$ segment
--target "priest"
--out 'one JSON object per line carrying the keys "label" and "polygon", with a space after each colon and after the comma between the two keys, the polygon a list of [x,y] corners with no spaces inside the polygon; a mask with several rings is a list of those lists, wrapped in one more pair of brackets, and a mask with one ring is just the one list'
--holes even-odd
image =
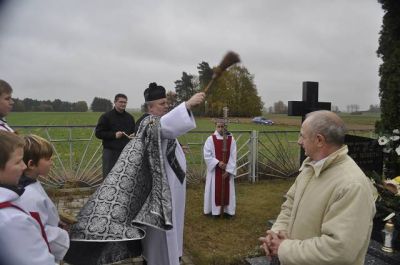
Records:
{"label": "priest", "polygon": [[[143,255],[148,265],[179,265],[179,260],[183,253],[183,233],[186,190],[186,162],[184,153],[179,143],[176,138],[197,127],[191,109],[203,102],[205,98],[205,94],[201,92],[194,95],[187,101],[182,103],[168,112],[169,107],[164,87],[160,86],[152,82],[144,92],[144,96],[147,110],[146,116],[154,116],[161,117],[160,122],[161,146],[165,170],[171,194],[172,212],[172,229],[164,231],[151,226],[146,226],[146,236],[142,239]],[[146,120],[145,117],[142,122]]]}
{"label": "priest", "polygon": [[164,87],[151,83],[144,93],[147,108],[147,112],[138,122],[138,129],[134,137],[125,147],[116,164],[96,191],[81,210],[77,217],[78,223],[71,228],[71,247],[65,259],[68,263],[84,265],[113,263],[142,253],[148,265],[179,265],[179,260],[183,252],[183,232],[186,190],[186,160],[181,147],[176,138],[196,127],[194,117],[191,109],[204,101],[205,93],[198,93],[168,112],[168,106]]}

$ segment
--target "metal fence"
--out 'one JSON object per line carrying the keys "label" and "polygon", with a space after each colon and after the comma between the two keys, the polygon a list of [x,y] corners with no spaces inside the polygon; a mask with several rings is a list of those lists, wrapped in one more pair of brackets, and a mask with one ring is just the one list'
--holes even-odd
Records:
{"label": "metal fence", "polygon": [[[96,187],[102,182],[102,149],[101,140],[97,139],[94,134],[95,126],[47,126],[13,126],[22,135],[31,133],[39,135],[49,140],[54,147],[53,166],[49,176],[39,178],[44,185],[52,187]],[[296,175],[298,171],[300,148],[297,144],[298,131],[231,131],[237,142],[237,174],[236,178],[255,182],[260,178],[286,178]],[[192,131],[178,138],[181,145],[186,146],[187,176],[189,183],[197,183],[203,180],[206,174],[206,168],[203,158],[203,147],[207,138],[211,135],[212,131]],[[372,131],[352,131],[351,134],[367,136],[372,138],[376,137]]]}

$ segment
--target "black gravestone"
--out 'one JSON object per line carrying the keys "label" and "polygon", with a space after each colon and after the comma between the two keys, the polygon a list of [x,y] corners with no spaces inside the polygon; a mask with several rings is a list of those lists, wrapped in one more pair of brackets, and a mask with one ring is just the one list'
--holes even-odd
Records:
{"label": "black gravestone", "polygon": [[[288,116],[302,116],[302,123],[305,119],[306,114],[314,111],[321,110],[331,110],[331,102],[318,102],[318,82],[304,81],[302,91],[302,101],[288,101]],[[300,165],[305,158],[304,150],[300,147]]]}
{"label": "black gravestone", "polygon": [[362,170],[363,170],[365,174],[369,175],[370,172],[375,172],[382,175],[383,163],[383,156],[382,149],[379,145],[376,139],[366,137],[351,135],[346,134],[345,139],[345,143],[348,147],[349,151],[348,153]]}

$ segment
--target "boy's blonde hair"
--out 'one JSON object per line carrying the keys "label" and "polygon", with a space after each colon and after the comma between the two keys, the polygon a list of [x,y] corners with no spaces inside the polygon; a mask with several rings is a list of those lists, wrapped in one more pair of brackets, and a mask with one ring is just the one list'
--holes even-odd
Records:
{"label": "boy's blonde hair", "polygon": [[6,164],[9,160],[11,156],[12,153],[18,148],[23,148],[24,146],[24,140],[20,137],[14,133],[6,131],[1,131],[0,129],[0,144],[1,148],[0,155],[0,170],[4,170]]}
{"label": "boy's blonde hair", "polygon": [[12,94],[13,91],[11,86],[5,81],[0,79],[0,97],[3,94]]}
{"label": "boy's blonde hair", "polygon": [[23,160],[27,166],[30,159],[34,163],[32,164],[37,165],[40,159],[45,158],[50,159],[53,154],[53,148],[50,142],[45,139],[41,137],[36,135],[31,134],[24,137],[25,144],[24,149],[24,153]]}

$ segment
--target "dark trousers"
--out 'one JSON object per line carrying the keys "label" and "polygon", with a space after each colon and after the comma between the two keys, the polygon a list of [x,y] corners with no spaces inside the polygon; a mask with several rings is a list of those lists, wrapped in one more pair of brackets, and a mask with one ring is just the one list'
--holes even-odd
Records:
{"label": "dark trousers", "polygon": [[117,161],[120,155],[121,151],[104,148],[103,149],[103,154],[102,159],[103,165],[102,163],[103,178],[105,178],[111,170]]}

